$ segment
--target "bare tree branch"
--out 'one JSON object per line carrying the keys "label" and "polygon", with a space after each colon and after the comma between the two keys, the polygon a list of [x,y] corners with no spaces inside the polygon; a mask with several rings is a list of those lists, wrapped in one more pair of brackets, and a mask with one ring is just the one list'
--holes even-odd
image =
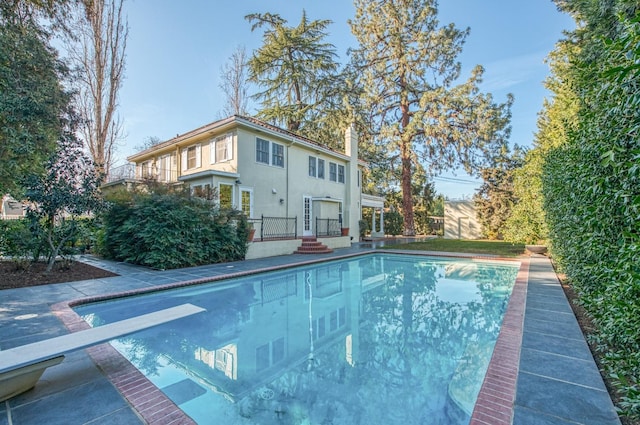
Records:
{"label": "bare tree branch", "polygon": [[80,0],[80,8],[75,25],[75,38],[69,41],[69,49],[71,57],[77,68],[78,76],[78,110],[81,116],[80,132],[93,159],[98,173],[108,173],[118,141],[123,137],[123,127],[121,119],[116,113],[118,105],[118,94],[124,78],[126,45],[128,36],[128,25],[123,14],[123,0]]}
{"label": "bare tree branch", "polygon": [[236,115],[248,115],[247,106],[248,99],[247,90],[248,83],[247,74],[247,63],[248,57],[244,46],[237,46],[232,54],[221,68],[221,82],[219,86],[226,96],[226,101],[223,110],[225,116]]}

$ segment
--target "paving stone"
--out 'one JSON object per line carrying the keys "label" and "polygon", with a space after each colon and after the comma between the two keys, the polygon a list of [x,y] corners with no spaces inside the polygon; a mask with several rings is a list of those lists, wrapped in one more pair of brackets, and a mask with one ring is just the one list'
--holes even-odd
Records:
{"label": "paving stone", "polygon": [[530,331],[525,331],[523,335],[522,344],[522,348],[529,348],[561,355],[570,356],[584,360],[590,360],[592,357],[585,339],[568,338],[561,336],[553,335]]}
{"label": "paving stone", "polygon": [[113,386],[105,379],[91,381],[86,384],[65,390],[17,407],[12,409],[13,423],[23,425],[39,425],[43,424],[54,425],[82,424],[112,413],[128,406]]}
{"label": "paving stone", "polygon": [[556,354],[527,348],[521,349],[520,368],[521,371],[539,375],[600,390],[606,391],[600,374],[593,360],[584,360],[587,354],[581,351],[574,356]]}
{"label": "paving stone", "polygon": [[571,422],[587,425],[620,425],[619,418],[613,409],[609,409],[605,407],[611,405],[611,400],[607,392],[531,374],[521,371],[518,378],[518,387],[516,399],[516,405],[520,406]]}
{"label": "paving stone", "polygon": [[572,421],[567,421],[561,418],[550,416],[542,412],[524,408],[520,406],[515,407],[513,424],[522,425],[576,425],[576,422]]}
{"label": "paving stone", "polygon": [[[543,319],[536,319],[529,314],[525,314],[524,332],[535,332],[549,335],[575,339],[585,339],[582,332],[574,317],[569,317],[563,316],[556,321]],[[537,314],[534,316],[542,317],[542,314]]]}

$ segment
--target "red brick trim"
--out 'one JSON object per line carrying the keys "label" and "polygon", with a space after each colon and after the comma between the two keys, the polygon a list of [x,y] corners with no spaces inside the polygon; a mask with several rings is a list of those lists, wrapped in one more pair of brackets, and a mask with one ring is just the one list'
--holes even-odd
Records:
{"label": "red brick trim", "polygon": [[529,270],[529,257],[522,257],[520,267],[512,293],[510,297],[501,328],[487,372],[476,402],[471,418],[470,425],[512,425],[522,339]]}

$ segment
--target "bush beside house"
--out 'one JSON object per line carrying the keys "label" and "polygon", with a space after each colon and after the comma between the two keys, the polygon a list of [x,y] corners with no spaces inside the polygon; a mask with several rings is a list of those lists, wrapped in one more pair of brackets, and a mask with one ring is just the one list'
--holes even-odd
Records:
{"label": "bush beside house", "polygon": [[192,198],[180,193],[157,193],[145,194],[135,193],[121,195],[111,201],[109,209],[103,215],[104,229],[100,239],[100,253],[108,258],[160,269],[169,269],[213,263],[240,260],[244,258],[247,250],[247,237],[250,229],[245,217],[238,211],[213,208],[211,204],[198,198]]}

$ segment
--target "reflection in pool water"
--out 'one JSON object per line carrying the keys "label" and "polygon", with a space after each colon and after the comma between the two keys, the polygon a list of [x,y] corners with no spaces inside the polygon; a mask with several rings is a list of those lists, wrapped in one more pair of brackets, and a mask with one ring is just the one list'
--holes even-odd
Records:
{"label": "reflection in pool water", "polygon": [[77,310],[93,327],[187,302],[206,308],[207,312],[144,331],[113,342],[114,346],[198,423],[251,424],[467,424],[497,338],[504,312],[517,272],[517,265],[466,260],[446,260],[416,256],[376,254],[229,280],[79,306]]}

